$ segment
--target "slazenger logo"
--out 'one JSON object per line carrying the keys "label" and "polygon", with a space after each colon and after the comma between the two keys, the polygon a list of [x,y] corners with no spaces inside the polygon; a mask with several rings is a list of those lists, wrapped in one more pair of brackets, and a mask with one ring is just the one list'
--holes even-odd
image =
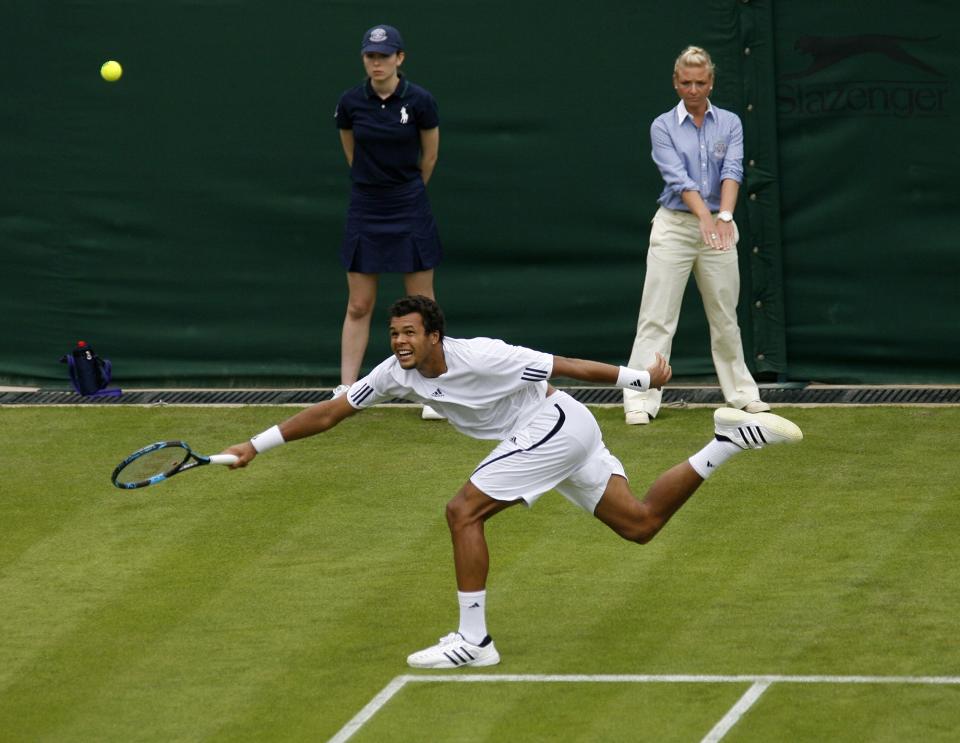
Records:
{"label": "slazenger logo", "polygon": [[[934,41],[940,37],[913,37],[872,34],[832,37],[806,35],[798,38],[793,47],[801,54],[811,58],[805,69],[781,75],[777,91],[778,113],[786,117],[825,116],[874,117],[879,116],[894,116],[898,118],[940,116],[946,116],[945,99],[950,87],[943,73],[913,53],[909,48]],[[852,59],[869,54],[872,61],[892,60],[905,69],[902,77],[922,75],[922,79],[903,80],[877,79],[844,80],[835,82],[816,82],[819,73],[840,66]]]}

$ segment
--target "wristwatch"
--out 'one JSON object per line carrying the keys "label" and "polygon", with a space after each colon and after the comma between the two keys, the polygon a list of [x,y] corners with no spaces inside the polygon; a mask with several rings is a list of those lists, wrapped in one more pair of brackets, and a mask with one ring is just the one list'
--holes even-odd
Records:
{"label": "wristwatch", "polygon": [[733,222],[733,216],[731,212],[725,210],[719,212],[717,216],[718,219],[725,222]]}

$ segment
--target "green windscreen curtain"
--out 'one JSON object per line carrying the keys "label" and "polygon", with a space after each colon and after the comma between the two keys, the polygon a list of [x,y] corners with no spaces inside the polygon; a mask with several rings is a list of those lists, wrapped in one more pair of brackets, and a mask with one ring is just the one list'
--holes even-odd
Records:
{"label": "green windscreen curtain", "polygon": [[[452,336],[490,335],[555,353],[624,363],[630,352],[642,288],[649,227],[662,182],[650,159],[649,124],[677,101],[671,82],[673,60],[688,43],[705,46],[718,64],[714,102],[741,115],[746,135],[746,177],[736,215],[741,234],[741,326],[747,359],[762,380],[956,381],[957,255],[948,224],[957,200],[951,124],[956,9],[933,2],[899,6],[730,0],[535,4],[505,2],[371,4],[294,0],[278,6],[244,0],[155,3],[87,0],[9,0],[0,29],[4,87],[0,110],[1,382],[64,385],[67,371],[57,360],[81,338],[112,360],[120,384],[335,384],[347,282],[337,257],[350,181],[332,118],[340,92],[361,81],[360,36],[376,22],[398,26],[407,42],[406,75],[435,94],[441,113],[441,157],[429,190],[446,252],[435,281]],[[691,278],[671,358],[677,375],[711,375],[710,340],[695,285]],[[400,276],[382,276],[366,369],[387,355],[385,308],[404,291]],[[123,63],[123,79],[109,85],[97,73],[106,58]],[[835,89],[847,100],[838,112],[826,102]],[[837,59],[816,51],[833,40]],[[875,35],[861,35],[867,17]]]}
{"label": "green windscreen curtain", "polygon": [[824,4],[777,2],[775,6],[777,101],[787,336],[791,377],[851,382],[960,382],[960,343],[955,339],[960,322],[960,240],[957,229],[959,149],[955,137],[960,6],[940,2]]}

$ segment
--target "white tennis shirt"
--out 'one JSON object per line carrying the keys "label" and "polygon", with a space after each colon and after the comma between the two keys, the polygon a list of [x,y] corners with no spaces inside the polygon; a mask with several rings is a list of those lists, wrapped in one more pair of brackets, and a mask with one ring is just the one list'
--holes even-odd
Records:
{"label": "white tennis shirt", "polygon": [[443,414],[458,431],[477,439],[506,439],[526,426],[537,415],[546,396],[547,381],[553,370],[553,355],[487,338],[460,339],[445,337],[442,342],[447,371],[436,378],[423,377],[417,370],[404,370],[395,356],[386,359],[362,379],[352,385],[348,392],[348,400],[354,408],[361,409],[395,398],[426,404]]}

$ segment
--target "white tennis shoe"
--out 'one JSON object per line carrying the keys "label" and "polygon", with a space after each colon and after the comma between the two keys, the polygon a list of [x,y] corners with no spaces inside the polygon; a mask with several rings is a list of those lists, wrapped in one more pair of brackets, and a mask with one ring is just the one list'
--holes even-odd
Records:
{"label": "white tennis shoe", "polygon": [[639,410],[635,411],[627,411],[625,414],[625,423],[628,425],[648,425],[651,421],[651,415],[645,411]]}
{"label": "white tennis shoe", "polygon": [[732,408],[718,408],[714,414],[716,439],[730,441],[742,449],[759,449],[769,445],[802,441],[803,434],[800,428],[792,422],[780,416],[770,413],[758,413],[752,414],[745,411]]}
{"label": "white tennis shoe", "polygon": [[468,642],[457,631],[441,638],[437,644],[409,655],[407,661],[410,667],[428,669],[446,669],[470,666],[479,667],[499,664],[500,656],[489,634],[478,646]]}

